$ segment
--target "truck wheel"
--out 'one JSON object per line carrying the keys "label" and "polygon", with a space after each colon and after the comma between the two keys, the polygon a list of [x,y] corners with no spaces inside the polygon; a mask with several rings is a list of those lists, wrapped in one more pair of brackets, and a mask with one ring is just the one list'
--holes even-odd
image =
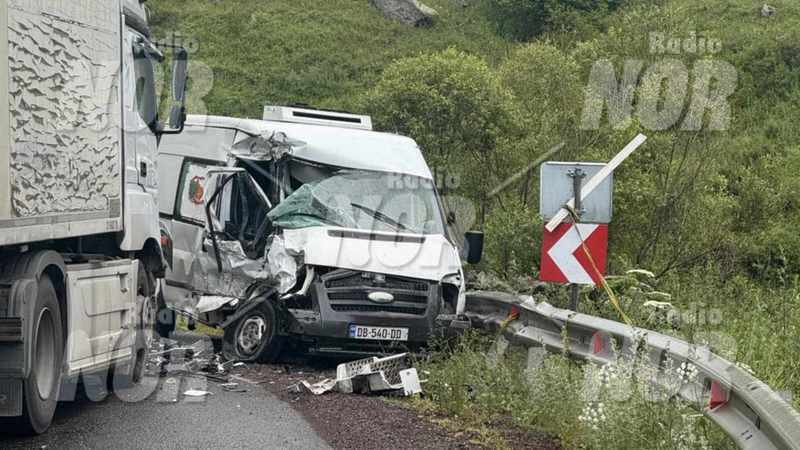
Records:
{"label": "truck wheel", "polygon": [[136,332],[133,353],[134,351],[133,365],[130,380],[131,384],[136,384],[140,382],[144,375],[147,357],[156,338],[158,320],[158,299],[156,295],[156,280],[153,274],[145,270],[144,265],[140,262],[138,271],[137,296],[137,311],[140,322],[140,326],[136,328]]}
{"label": "truck wheel", "polygon": [[[153,274],[146,271],[144,265],[140,263],[137,278],[136,305],[137,323],[133,330],[132,354],[129,360],[114,366],[110,374],[109,387],[117,392],[131,388],[140,382],[144,376],[148,354],[153,343],[156,338],[157,314],[157,303],[155,281]],[[118,341],[117,345],[129,345],[130,331],[126,331]],[[120,350],[116,345],[115,350]]]}
{"label": "truck wheel", "polygon": [[285,339],[277,333],[278,327],[278,317],[273,306],[268,300],[249,312],[235,323],[225,329],[223,340],[223,352],[228,359],[249,362],[271,363],[275,361],[279,355]]}
{"label": "truck wheel", "polygon": [[23,410],[19,431],[25,434],[40,434],[47,430],[52,421],[58,400],[62,368],[64,345],[60,307],[52,281],[46,276],[42,276],[38,283],[38,292],[31,319],[33,324],[31,362],[31,369],[28,377],[23,383]]}

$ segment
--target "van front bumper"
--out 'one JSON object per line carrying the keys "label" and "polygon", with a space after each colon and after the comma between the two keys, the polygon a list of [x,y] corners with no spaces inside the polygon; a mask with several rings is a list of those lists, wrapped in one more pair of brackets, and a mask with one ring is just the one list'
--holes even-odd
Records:
{"label": "van front bumper", "polygon": [[[340,271],[335,277],[324,276],[314,281],[309,292],[313,309],[306,310],[289,309],[292,316],[290,332],[299,336],[313,348],[329,353],[375,353],[370,349],[388,349],[404,347],[416,348],[428,342],[432,337],[453,324],[457,327],[464,323],[455,316],[440,314],[442,289],[439,283],[419,280],[391,278],[385,284],[376,286],[367,278],[359,281],[357,272],[348,272],[343,277]],[[408,329],[408,341],[356,339],[350,336],[351,325],[399,328]],[[376,303],[368,299],[369,292],[390,293],[396,300],[384,304]]]}

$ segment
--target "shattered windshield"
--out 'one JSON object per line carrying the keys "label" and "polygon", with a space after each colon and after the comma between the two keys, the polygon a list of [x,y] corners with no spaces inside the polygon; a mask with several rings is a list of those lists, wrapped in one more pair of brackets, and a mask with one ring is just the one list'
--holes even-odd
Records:
{"label": "shattered windshield", "polygon": [[326,177],[303,184],[269,213],[269,218],[275,225],[289,229],[304,228],[318,226],[332,226],[374,231],[420,234],[445,234],[442,217],[432,181],[413,176],[379,172],[352,170],[339,170]]}

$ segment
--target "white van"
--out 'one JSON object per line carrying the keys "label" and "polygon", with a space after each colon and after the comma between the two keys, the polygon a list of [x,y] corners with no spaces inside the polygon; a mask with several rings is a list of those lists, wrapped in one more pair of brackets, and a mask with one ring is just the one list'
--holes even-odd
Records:
{"label": "white van", "polygon": [[[423,345],[439,327],[464,326],[465,281],[457,244],[450,235],[432,175],[416,143],[407,137],[371,131],[370,117],[304,108],[266,107],[264,120],[190,115],[183,135],[165,136],[159,158],[163,247],[171,263],[163,292],[167,306],[191,319],[225,329],[224,348],[229,357],[251,361],[268,361],[277,356],[288,336],[311,352],[344,353],[379,353]],[[468,233],[469,262],[478,263],[482,249],[482,233]]]}

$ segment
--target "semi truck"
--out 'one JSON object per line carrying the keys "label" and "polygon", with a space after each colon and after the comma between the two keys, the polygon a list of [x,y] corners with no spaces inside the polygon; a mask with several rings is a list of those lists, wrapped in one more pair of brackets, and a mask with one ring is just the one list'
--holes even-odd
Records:
{"label": "semi truck", "polygon": [[[187,51],[175,46],[156,45],[147,26],[147,13],[142,0],[3,0],[0,4],[0,238],[0,432],[42,433],[49,427],[64,387],[88,376],[111,378],[118,386],[134,384],[142,376],[147,348],[155,327],[160,282],[165,270],[158,219],[157,147],[163,135],[181,133],[185,116]],[[171,81],[161,94],[157,74],[171,73]]]}

